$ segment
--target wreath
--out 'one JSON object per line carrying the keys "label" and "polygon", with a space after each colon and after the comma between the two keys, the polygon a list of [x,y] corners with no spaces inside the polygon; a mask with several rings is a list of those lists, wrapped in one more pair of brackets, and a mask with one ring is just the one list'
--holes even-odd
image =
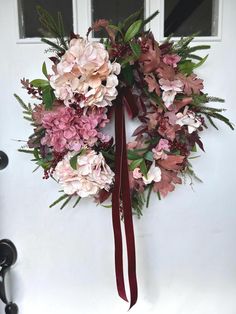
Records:
{"label": "wreath", "polygon": [[[45,62],[41,68],[46,79],[21,80],[23,87],[35,101],[33,105],[25,103],[19,96],[15,95],[23,108],[24,118],[30,121],[34,129],[28,140],[27,146],[19,150],[32,154],[38,168],[43,168],[45,180],[52,176],[62,187],[62,195],[50,207],[62,202],[61,209],[74,198],[73,206],[77,205],[82,197],[92,197],[97,203],[102,204],[111,196],[112,202],[112,215],[115,245],[115,262],[117,289],[120,297],[127,301],[123,272],[121,218],[124,222],[127,247],[130,294],[130,308],[134,305],[137,299],[137,286],[135,260],[135,251],[132,212],[141,217],[144,204],[148,205],[151,192],[155,192],[160,200],[175,189],[175,185],[183,182],[185,177],[200,180],[194,173],[191,162],[198,148],[205,150],[199,134],[207,127],[207,122],[217,129],[214,119],[222,120],[233,130],[233,125],[222,113],[223,109],[209,107],[208,102],[224,102],[220,98],[208,96],[203,90],[203,81],[193,72],[206,61],[207,57],[202,58],[195,54],[198,50],[208,49],[209,45],[191,46],[194,35],[175,42],[168,38],[161,45],[156,42],[151,31],[144,31],[145,26],[159,13],[156,12],[146,19],[142,19],[143,11],[135,13],[116,26],[103,19],[96,21],[89,29],[85,38],[73,33],[68,37],[64,35],[62,18],[59,13],[55,20],[44,8],[38,7],[39,18],[44,29],[54,37],[56,42],[43,37],[42,41],[49,45],[50,60],[52,64],[52,71],[48,73]],[[141,123],[134,132],[132,141],[126,143],[125,122],[125,110],[131,119],[136,119]],[[106,31],[106,38],[98,42],[89,39],[89,35],[100,30]],[[115,120],[115,140],[106,130],[106,126],[110,123],[113,116]]]}

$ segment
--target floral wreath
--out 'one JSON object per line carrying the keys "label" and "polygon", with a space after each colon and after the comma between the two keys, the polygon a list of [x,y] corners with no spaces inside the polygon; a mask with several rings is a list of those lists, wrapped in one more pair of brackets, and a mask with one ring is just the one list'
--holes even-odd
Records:
{"label": "floral wreath", "polygon": [[[19,150],[23,152],[32,153],[38,168],[43,167],[45,180],[52,176],[61,186],[64,192],[51,206],[63,202],[61,208],[68,204],[71,199],[76,197],[73,207],[78,204],[81,198],[92,197],[98,203],[102,203],[112,196],[112,215],[115,245],[115,262],[117,289],[120,297],[127,301],[123,272],[122,239],[120,218],[124,220],[128,260],[128,270],[130,290],[130,308],[137,302],[137,289],[134,236],[132,214],[142,215],[143,204],[148,205],[151,192],[157,193],[159,199],[175,189],[175,184],[180,184],[186,176],[200,180],[194,173],[190,160],[194,158],[191,153],[197,151],[197,147],[205,150],[199,135],[207,126],[207,121],[216,128],[214,118],[224,122],[233,130],[233,125],[221,113],[223,109],[208,107],[209,102],[224,102],[220,98],[208,96],[203,90],[203,82],[193,71],[206,61],[207,57],[202,58],[195,54],[196,50],[209,49],[207,45],[190,47],[193,36],[174,42],[169,38],[161,44],[157,43],[150,31],[144,31],[144,26],[156,16],[158,11],[143,21],[143,11],[135,13],[117,26],[106,20],[98,20],[89,29],[85,39],[73,33],[65,40],[61,15],[56,20],[46,11],[39,7],[38,12],[41,23],[50,34],[57,39],[56,43],[45,38],[41,40],[50,45],[52,72],[48,74],[45,62],[41,70],[47,79],[21,80],[22,85],[37,103],[26,105],[19,96],[15,95],[23,108],[24,116],[34,127],[33,133],[29,138],[27,147]],[[134,139],[126,144],[124,113],[125,109],[131,119],[137,118],[141,123],[133,133]],[[97,42],[88,39],[89,33],[102,30],[106,32],[108,38]],[[115,116],[115,141],[104,128],[110,123],[112,116]]]}

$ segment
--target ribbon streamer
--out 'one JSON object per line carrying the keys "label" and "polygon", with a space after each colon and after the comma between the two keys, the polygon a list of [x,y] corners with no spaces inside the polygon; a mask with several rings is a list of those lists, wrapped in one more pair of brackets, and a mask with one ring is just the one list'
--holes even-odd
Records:
{"label": "ribbon streamer", "polygon": [[120,217],[121,211],[123,212],[127,251],[128,263],[128,273],[130,292],[130,308],[136,303],[138,294],[136,274],[135,244],[132,214],[132,210],[130,193],[126,143],[125,123],[124,114],[124,99],[126,92],[123,88],[120,92],[114,104],[115,108],[115,140],[116,144],[115,165],[115,182],[112,197],[112,217],[114,234],[115,252],[115,265],[117,289],[120,297],[126,301],[128,301],[126,293],[124,281],[123,260],[123,254],[122,237]]}

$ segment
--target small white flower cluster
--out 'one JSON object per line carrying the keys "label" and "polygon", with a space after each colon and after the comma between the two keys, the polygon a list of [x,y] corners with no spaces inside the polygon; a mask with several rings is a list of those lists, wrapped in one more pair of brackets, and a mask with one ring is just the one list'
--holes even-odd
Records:
{"label": "small white flower cluster", "polygon": [[155,166],[155,162],[153,162],[146,176],[145,176],[141,173],[140,168],[135,168],[133,172],[133,177],[136,179],[142,179],[145,185],[147,185],[151,183],[152,182],[160,182],[161,180],[161,169],[157,166]]}
{"label": "small white flower cluster", "polygon": [[180,112],[176,114],[176,118],[177,118],[176,124],[182,126],[186,125],[188,128],[188,133],[190,133],[190,134],[198,129],[202,124],[202,123],[199,117],[196,116],[196,113],[190,110],[188,110],[188,106],[187,105],[184,109],[183,113]]}

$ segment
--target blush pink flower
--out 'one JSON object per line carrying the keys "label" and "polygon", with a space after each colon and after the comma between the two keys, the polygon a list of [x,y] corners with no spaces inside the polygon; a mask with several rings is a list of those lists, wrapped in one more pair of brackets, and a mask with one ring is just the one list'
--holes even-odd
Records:
{"label": "blush pink flower", "polygon": [[175,54],[168,54],[163,57],[163,62],[166,64],[171,66],[175,68],[176,66],[177,68],[177,64],[181,59],[181,57],[179,55]]}
{"label": "blush pink flower", "polygon": [[162,98],[166,107],[169,108],[173,103],[177,92],[182,92],[184,84],[179,80],[175,80],[171,81],[163,78],[159,80],[160,87],[163,91]]}
{"label": "blush pink flower", "polygon": [[78,155],[77,159],[76,170],[72,168],[70,164],[70,160],[74,155],[74,153],[70,152],[65,155],[63,159],[57,165],[54,173],[55,177],[59,182],[62,186],[66,194],[71,195],[76,194],[81,197],[94,196],[98,194],[100,190],[105,189],[103,190],[109,191],[112,183],[113,183],[114,173],[106,163],[103,155],[92,150],[85,152],[85,154]]}
{"label": "blush pink flower", "polygon": [[81,107],[94,106],[103,107],[112,105],[111,101],[115,99],[117,95],[116,87],[118,84],[117,76],[120,72],[121,67],[117,62],[112,63],[110,62],[108,53],[104,45],[100,43],[92,41],[91,42],[82,38],[77,38],[70,41],[70,47],[62,57],[60,62],[56,65],[55,74],[51,76],[50,81],[51,86],[55,89],[55,94],[59,99],[63,100],[66,106],[68,106],[72,103],[77,103],[78,99],[78,94],[85,96],[80,100],[81,104]]}

